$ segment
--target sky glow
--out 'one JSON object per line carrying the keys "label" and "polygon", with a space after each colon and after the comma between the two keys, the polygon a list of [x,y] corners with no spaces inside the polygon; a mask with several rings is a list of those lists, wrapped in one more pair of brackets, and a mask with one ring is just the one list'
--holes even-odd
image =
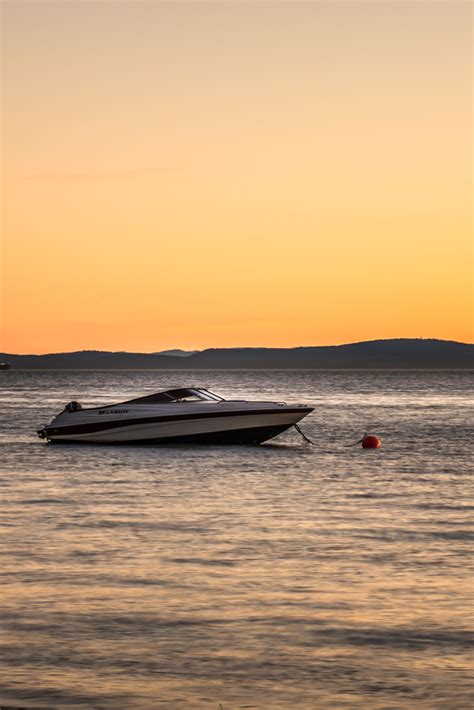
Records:
{"label": "sky glow", "polygon": [[21,353],[95,349],[150,351],[178,347],[319,345],[392,337],[435,337],[472,342],[472,129],[471,4],[467,2],[114,2],[3,1],[2,6],[3,222],[1,351]]}

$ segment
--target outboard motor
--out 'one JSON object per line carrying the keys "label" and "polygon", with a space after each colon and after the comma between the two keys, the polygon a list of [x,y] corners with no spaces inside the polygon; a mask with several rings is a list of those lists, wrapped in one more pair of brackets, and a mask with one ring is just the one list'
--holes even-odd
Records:
{"label": "outboard motor", "polygon": [[65,411],[69,413],[72,413],[78,411],[82,409],[82,405],[78,402],[76,401],[72,401],[65,406]]}

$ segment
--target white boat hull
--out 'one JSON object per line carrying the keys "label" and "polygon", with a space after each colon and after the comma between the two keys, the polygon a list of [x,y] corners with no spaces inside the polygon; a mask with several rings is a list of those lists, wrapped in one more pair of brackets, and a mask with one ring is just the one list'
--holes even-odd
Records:
{"label": "white boat hull", "polygon": [[163,401],[163,397],[175,393],[197,393],[210,397],[206,390],[174,390],[114,405],[85,409],[73,402],[38,434],[52,443],[90,443],[99,444],[188,442],[193,443],[260,443],[273,437],[295,424],[313,410],[303,405],[288,405],[284,403],[235,401],[203,399],[196,401]]}
{"label": "white boat hull", "polygon": [[116,428],[84,433],[69,433],[64,431],[60,434],[49,433],[48,438],[52,443],[97,443],[101,444],[186,442],[193,443],[260,443],[280,433],[302,419],[305,413],[288,413],[283,412],[275,414],[259,414],[228,416],[220,418],[183,420],[142,424],[129,424]]}

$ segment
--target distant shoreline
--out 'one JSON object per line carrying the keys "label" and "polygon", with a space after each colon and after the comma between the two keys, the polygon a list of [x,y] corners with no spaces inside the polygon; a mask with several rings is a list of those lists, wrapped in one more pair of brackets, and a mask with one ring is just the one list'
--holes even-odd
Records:
{"label": "distant shoreline", "polygon": [[[381,367],[337,368],[183,368],[179,369],[173,368],[114,368],[110,367],[106,368],[48,368],[44,367],[28,368],[13,368],[13,373],[24,372],[139,372],[249,372],[331,372],[335,373],[350,372],[458,372],[474,372],[474,365],[471,367],[436,367],[389,367],[385,368]],[[4,709],[0,705],[0,710]]]}
{"label": "distant shoreline", "polygon": [[216,348],[190,352],[178,351],[150,353],[140,353],[97,351],[83,351],[37,355],[20,355],[0,353],[0,360],[10,365],[8,372],[19,370],[164,370],[309,370],[334,371],[355,370],[474,370],[474,344],[432,339],[393,339],[361,342],[346,345],[285,348]]}

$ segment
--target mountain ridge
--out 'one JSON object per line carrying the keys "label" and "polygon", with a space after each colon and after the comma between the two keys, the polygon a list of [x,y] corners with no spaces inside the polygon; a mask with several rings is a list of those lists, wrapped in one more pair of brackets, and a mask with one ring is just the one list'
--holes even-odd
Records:
{"label": "mountain ridge", "polygon": [[474,368],[474,344],[448,340],[400,338],[354,342],[340,345],[302,346],[290,348],[255,347],[211,348],[182,355],[185,351],[179,350],[149,353],[138,353],[123,351],[84,350],[58,353],[16,355],[0,352],[0,361],[9,362],[12,369],[200,369],[470,369]]}

